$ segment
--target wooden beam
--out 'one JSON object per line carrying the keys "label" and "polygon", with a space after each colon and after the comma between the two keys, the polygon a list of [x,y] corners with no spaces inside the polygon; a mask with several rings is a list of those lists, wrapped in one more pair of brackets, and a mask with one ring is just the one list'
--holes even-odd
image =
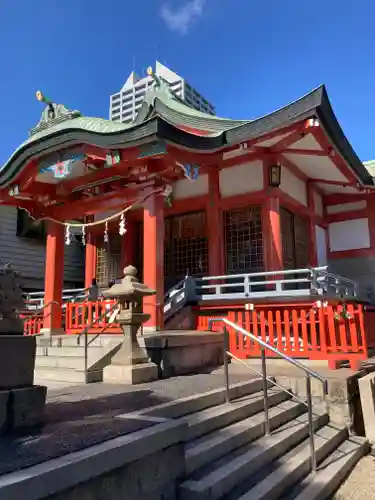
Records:
{"label": "wooden beam", "polygon": [[300,124],[300,128],[299,126],[295,131],[290,133],[289,135],[285,137],[275,144],[270,147],[270,152],[275,153],[279,153],[284,151],[291,145],[298,141],[302,138],[307,135],[306,131],[304,129],[303,124]]}
{"label": "wooden beam", "polygon": [[327,156],[327,155],[326,151],[320,150],[315,150],[296,148],[289,148],[284,151],[284,154],[292,154],[304,156]]}
{"label": "wooden beam", "polygon": [[327,137],[323,129],[320,126],[312,128],[311,132],[316,140],[321,146],[322,150],[326,152],[326,156],[331,160],[342,175],[350,182],[354,183],[358,183],[359,179],[357,177],[350,168],[346,162],[341,156],[333,147],[329,142]]}

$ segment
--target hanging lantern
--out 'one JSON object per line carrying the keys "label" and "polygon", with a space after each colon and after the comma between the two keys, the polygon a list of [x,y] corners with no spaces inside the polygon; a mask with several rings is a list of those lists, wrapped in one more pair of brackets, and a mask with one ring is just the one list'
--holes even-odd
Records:
{"label": "hanging lantern", "polygon": [[119,230],[119,235],[122,236],[126,234],[127,230],[126,225],[125,216],[124,212],[122,212],[120,217]]}
{"label": "hanging lantern", "polygon": [[106,220],[105,224],[104,237],[104,242],[107,243],[109,242],[108,229],[108,223]]}
{"label": "hanging lantern", "polygon": [[71,226],[67,225],[65,231],[65,243],[66,245],[70,245],[71,241],[71,236],[70,227]]}
{"label": "hanging lantern", "polygon": [[281,182],[281,165],[278,163],[274,164],[273,164],[268,167],[268,176],[269,186],[272,187],[277,188],[280,186]]}

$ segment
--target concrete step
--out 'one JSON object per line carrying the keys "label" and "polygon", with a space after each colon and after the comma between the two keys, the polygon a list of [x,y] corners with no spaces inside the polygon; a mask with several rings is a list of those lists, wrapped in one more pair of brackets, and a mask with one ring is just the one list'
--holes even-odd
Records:
{"label": "concrete step", "polygon": [[[264,401],[263,392],[259,392],[231,402],[227,404],[220,405],[213,408],[209,408],[193,414],[181,418],[181,421],[186,421],[188,424],[187,441],[190,441],[215,430],[229,425],[235,422],[242,420],[263,410],[264,406]],[[269,389],[269,404],[272,406],[286,400],[291,397],[286,392],[273,389]]]}
{"label": "concrete step", "polygon": [[[83,370],[76,370],[72,368],[59,368],[37,367],[34,372],[34,378],[40,380],[50,381],[65,382],[81,384],[85,383],[85,374]],[[96,382],[100,382],[103,378],[103,374],[102,370],[97,370],[95,371],[89,371],[88,376],[88,383]]]}
{"label": "concrete step", "polygon": [[[38,346],[36,352],[37,357],[54,356],[62,356],[66,357],[69,356],[78,357],[84,355],[84,346],[78,346],[44,347]],[[100,347],[90,347],[90,351],[93,349],[98,352],[98,350],[103,349]]]}
{"label": "concrete step", "polygon": [[[186,481],[179,486],[179,500],[217,500],[225,496],[239,483],[243,481],[250,475],[262,469],[266,469],[267,465],[282,456],[308,436],[308,430],[307,413],[299,416],[294,420],[284,425],[277,431],[269,436],[265,436],[250,444],[238,449],[207,467],[199,470]],[[314,428],[319,428],[328,423],[328,415],[316,415],[314,419]]]}
{"label": "concrete step", "polygon": [[[60,347],[62,346],[67,347],[84,346],[85,341],[83,335],[67,335],[59,336],[61,335],[48,338],[41,336],[36,337],[37,346],[44,347]],[[114,341],[117,342],[122,342],[122,334],[113,335],[106,333],[104,333],[100,335],[92,334],[88,335],[88,342],[90,343],[90,347],[102,347]]]}
{"label": "concrete step", "polygon": [[[185,449],[186,469],[186,473],[189,475],[199,468],[215,461],[234,450],[239,448],[261,437],[264,433],[264,428],[265,416],[263,411],[242,420],[188,443]],[[305,410],[305,406],[302,403],[290,400],[278,404],[269,410],[269,415],[271,431],[283,425],[302,414]]]}
{"label": "concrete step", "polygon": [[[301,481],[309,474],[311,470],[309,441],[307,440],[297,450],[293,450],[289,453],[279,458],[275,467],[271,469],[263,479],[259,481],[245,493],[240,496],[235,496],[236,500],[266,500],[279,499],[283,494],[289,499],[288,490]],[[348,433],[346,428],[339,428],[327,425],[315,432],[315,446],[318,463],[322,462],[325,458],[341,445],[347,437]]]}
{"label": "concrete step", "polygon": [[369,448],[368,441],[364,438],[354,436],[347,439],[324,460],[320,465],[316,474],[311,473],[291,491],[280,500],[329,500],[335,492],[346,478],[352,469],[363,456],[368,452]]}
{"label": "concrete step", "polygon": [[84,370],[84,359],[83,355],[79,356],[67,356],[50,355],[46,356],[37,356],[35,362],[35,368],[64,368],[80,370]]}
{"label": "concrete step", "polygon": [[[219,405],[225,404],[225,389],[221,388],[202,393],[196,394],[150,407],[144,409],[140,411],[134,412],[138,415],[146,415],[165,418],[179,418],[186,415],[190,415],[196,412]],[[256,393],[260,392],[262,388],[262,380],[259,378],[255,378],[247,382],[242,382],[230,385],[230,395],[231,401]],[[272,383],[268,383],[268,387],[272,387]]]}

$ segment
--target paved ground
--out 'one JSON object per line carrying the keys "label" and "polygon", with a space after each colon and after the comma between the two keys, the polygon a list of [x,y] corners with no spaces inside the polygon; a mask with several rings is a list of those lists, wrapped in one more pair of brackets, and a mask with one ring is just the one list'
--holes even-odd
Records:
{"label": "paved ground", "polygon": [[[98,384],[80,385],[48,390],[44,425],[35,430],[9,435],[0,439],[0,474],[21,469],[80,449],[156,424],[145,417],[118,418],[122,415],[169,401],[223,387],[224,381],[222,369],[208,373],[181,377],[133,386],[118,384]],[[254,377],[254,374],[235,373],[231,375],[231,383],[246,381]]]}
{"label": "paved ground", "polygon": [[334,497],[334,500],[375,500],[375,458],[369,454],[361,460],[354,469],[344,484],[343,484]]}

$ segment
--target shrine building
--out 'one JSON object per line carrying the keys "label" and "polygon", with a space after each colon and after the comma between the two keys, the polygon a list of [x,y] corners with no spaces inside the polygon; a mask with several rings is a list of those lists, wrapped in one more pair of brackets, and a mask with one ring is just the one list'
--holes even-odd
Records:
{"label": "shrine building", "polygon": [[[37,98],[46,104],[40,121],[0,170],[0,203],[23,209],[47,227],[44,305],[37,329],[45,333],[79,333],[91,320],[93,332],[97,328],[92,311],[99,306],[88,302],[65,304],[63,298],[64,246],[79,238],[85,246],[85,286],[89,288],[95,277],[100,287],[107,287],[111,281],[121,277],[125,265],[132,264],[138,269],[141,280],[156,291],[156,295],[147,299],[143,308],[151,315],[145,330],[160,330],[173,324],[173,328],[192,327],[191,318],[172,321],[171,308],[180,314],[183,306],[195,311],[195,329],[207,328],[207,319],[224,311],[255,312],[263,336],[270,341],[278,336],[279,347],[294,335],[294,347],[285,347],[286,352],[302,355],[315,349],[320,357],[328,356],[326,347],[330,341],[334,360],[356,353],[365,358],[369,346],[360,347],[359,335],[365,335],[362,315],[370,314],[375,270],[375,187],[373,177],[357,156],[337,121],[324,85],[272,113],[253,120],[236,120],[220,118],[193,109],[186,105],[150,70],[155,81],[134,121],[128,124],[83,116],[78,112],[49,101],[38,91]],[[290,334],[287,322],[273,333],[267,319],[276,306],[282,316],[288,308],[294,325],[305,321],[318,299],[336,315],[344,308],[353,311],[344,318],[348,322],[355,316],[356,326],[339,327],[333,334],[336,340],[317,339],[293,326]],[[171,298],[187,287],[189,281],[193,290],[177,309]],[[348,331],[357,336],[348,348]],[[246,347],[237,347],[241,355]],[[116,332],[113,323],[108,330]]]}

